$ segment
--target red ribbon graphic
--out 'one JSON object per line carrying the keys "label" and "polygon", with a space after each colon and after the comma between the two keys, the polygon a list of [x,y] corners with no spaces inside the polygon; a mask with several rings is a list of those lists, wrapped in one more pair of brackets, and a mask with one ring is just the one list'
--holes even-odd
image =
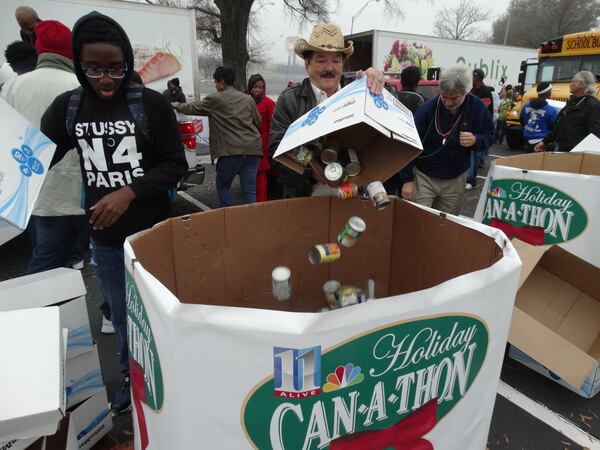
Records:
{"label": "red ribbon graphic", "polygon": [[330,446],[330,450],[381,450],[392,447],[396,450],[434,450],[433,444],[422,437],[429,432],[435,427],[437,414],[437,399],[433,399],[391,427],[382,430],[364,431],[351,434],[338,438],[331,442]]}
{"label": "red ribbon graphic", "polygon": [[140,434],[141,449],[145,450],[149,443],[146,423],[144,414],[141,403],[146,402],[146,396],[144,376],[144,372],[141,366],[131,358],[129,358],[130,378],[132,393],[132,399],[136,412],[138,422],[138,426]]}
{"label": "red ribbon graphic", "polygon": [[544,245],[544,227],[524,226],[515,226],[501,220],[492,217],[490,225],[503,231],[509,239],[515,237],[524,242],[534,245]]}

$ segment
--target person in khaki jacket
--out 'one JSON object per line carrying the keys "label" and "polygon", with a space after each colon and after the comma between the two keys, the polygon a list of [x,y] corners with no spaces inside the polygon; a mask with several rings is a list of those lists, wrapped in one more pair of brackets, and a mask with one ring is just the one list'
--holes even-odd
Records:
{"label": "person in khaki jacket", "polygon": [[198,115],[204,115],[209,117],[210,136],[210,148],[212,160],[217,159],[216,172],[216,186],[221,207],[231,206],[230,188],[235,175],[239,176],[246,205],[256,202],[256,179],[258,167],[262,156],[262,142],[259,132],[260,118],[254,99],[232,87],[235,77],[234,71],[230,68],[224,67],[218,67],[213,74],[217,93],[207,96],[199,102],[184,103],[172,103],[175,109],[185,114]]}

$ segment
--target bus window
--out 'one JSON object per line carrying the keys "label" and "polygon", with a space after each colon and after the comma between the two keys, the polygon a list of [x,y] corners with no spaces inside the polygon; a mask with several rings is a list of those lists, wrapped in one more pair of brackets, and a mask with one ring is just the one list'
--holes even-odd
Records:
{"label": "bus window", "polygon": [[594,55],[592,56],[584,56],[580,71],[589,71],[596,75],[600,75],[600,55]]}
{"label": "bus window", "polygon": [[538,73],[542,74],[541,75],[538,81],[539,82],[547,81],[549,82],[553,80],[554,68],[554,66],[543,65]]}

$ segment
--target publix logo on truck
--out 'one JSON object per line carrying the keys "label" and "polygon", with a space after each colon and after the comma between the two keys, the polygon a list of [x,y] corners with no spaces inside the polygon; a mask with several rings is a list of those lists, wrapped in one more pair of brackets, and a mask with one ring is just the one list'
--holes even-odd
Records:
{"label": "publix logo on truck", "polygon": [[581,205],[574,199],[565,193],[550,186],[532,181],[512,179],[501,179],[491,181],[483,215],[483,223],[502,229],[510,237],[517,237],[524,241],[534,244],[558,244],[573,239],[582,233],[587,225],[587,214]]}
{"label": "publix logo on truck", "polygon": [[280,450],[287,449],[312,449],[349,450],[370,448],[377,442],[377,448],[403,448],[407,445],[431,445],[424,437],[466,394],[483,365],[488,347],[488,332],[485,323],[475,316],[449,315],[404,322],[371,331],[322,352],[320,346],[298,349],[274,348],[274,376],[256,386],[247,397],[242,408],[241,419],[246,435],[255,448]]}

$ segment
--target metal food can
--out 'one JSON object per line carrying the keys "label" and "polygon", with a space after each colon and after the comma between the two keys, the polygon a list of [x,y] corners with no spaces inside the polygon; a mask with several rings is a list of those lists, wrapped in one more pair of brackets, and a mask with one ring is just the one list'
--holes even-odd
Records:
{"label": "metal food can", "polygon": [[339,160],[342,165],[348,174],[348,176],[357,176],[361,171],[361,165],[355,150],[351,148],[348,148],[341,151],[339,155]]}
{"label": "metal food can", "polygon": [[339,199],[343,200],[355,198],[358,196],[358,186],[354,183],[344,183],[338,187],[338,195]]}
{"label": "metal food can", "polygon": [[309,260],[311,264],[317,264],[333,262],[339,260],[341,256],[341,249],[337,243],[330,243],[326,244],[315,245],[311,248],[309,252]]}
{"label": "metal food can", "polygon": [[341,165],[341,164],[335,162],[326,165],[324,172],[325,178],[330,182],[334,184],[339,183],[343,183],[347,178],[347,174]]}
{"label": "metal food can", "polygon": [[307,146],[299,146],[291,151],[291,158],[296,162],[305,167],[308,166],[313,157],[313,151]]}
{"label": "metal food can", "polygon": [[324,293],[327,300],[331,309],[335,309],[340,307],[338,296],[338,292],[341,286],[340,282],[336,280],[331,280],[324,283],[323,288]]}
{"label": "metal food can", "polygon": [[272,272],[272,287],[273,295],[277,300],[282,301],[289,300],[291,297],[291,273],[290,269],[284,266],[280,266],[275,268]]}
{"label": "metal food can", "polygon": [[342,230],[338,235],[337,240],[339,244],[346,247],[353,247],[360,236],[366,229],[366,224],[363,219],[357,216],[352,216],[348,221]]}
{"label": "metal food can", "polygon": [[364,295],[362,290],[358,288],[351,286],[342,286],[338,292],[339,301],[341,307],[345,307],[365,302],[364,301]]}
{"label": "metal food can", "polygon": [[324,143],[321,150],[320,157],[321,161],[326,164],[334,163],[338,161],[338,155],[339,149],[335,144],[331,143]]}
{"label": "metal food can", "polygon": [[390,203],[390,201],[386,191],[383,185],[380,181],[375,181],[370,183],[367,187],[368,194],[374,204],[376,209],[380,210],[386,208]]}

